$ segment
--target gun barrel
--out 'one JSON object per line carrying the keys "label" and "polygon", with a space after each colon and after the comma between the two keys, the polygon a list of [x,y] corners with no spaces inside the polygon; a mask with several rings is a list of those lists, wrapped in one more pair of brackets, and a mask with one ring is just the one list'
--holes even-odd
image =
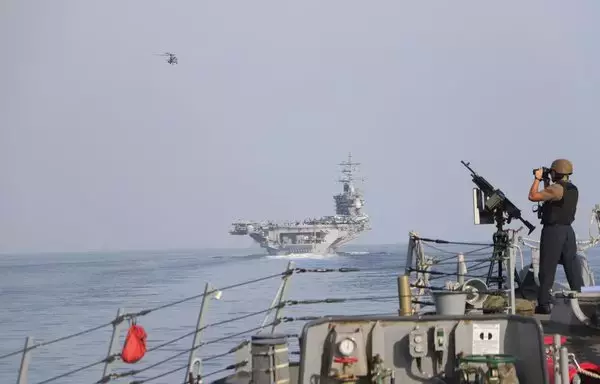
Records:
{"label": "gun barrel", "polygon": [[463,160],[461,160],[461,164],[464,166],[470,171],[474,174],[476,175],[476,173],[470,166],[470,162],[466,162]]}

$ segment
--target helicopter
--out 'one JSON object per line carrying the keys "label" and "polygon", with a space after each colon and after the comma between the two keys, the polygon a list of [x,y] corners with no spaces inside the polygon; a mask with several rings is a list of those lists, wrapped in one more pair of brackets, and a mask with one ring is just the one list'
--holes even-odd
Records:
{"label": "helicopter", "polygon": [[178,60],[175,54],[167,52],[166,52],[162,54],[154,54],[158,56],[163,56],[167,57],[168,55],[167,63],[171,64],[172,65],[178,64]]}

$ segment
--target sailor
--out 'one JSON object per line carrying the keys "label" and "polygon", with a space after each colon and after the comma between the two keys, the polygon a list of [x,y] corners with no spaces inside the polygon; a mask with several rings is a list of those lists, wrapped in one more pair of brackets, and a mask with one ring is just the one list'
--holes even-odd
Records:
{"label": "sailor", "polygon": [[[529,192],[529,200],[533,202],[544,202],[541,208],[541,222],[543,226],[540,238],[540,258],[538,304],[535,310],[536,313],[547,314],[551,313],[551,293],[558,264],[562,264],[571,290],[580,291],[583,284],[580,263],[576,257],[577,249],[575,234],[571,225],[574,221],[578,200],[578,190],[568,177],[573,173],[573,164],[567,159],[557,159],[551,165],[549,175],[552,185],[544,175],[543,168],[537,169],[534,173],[535,178]],[[539,182],[544,180],[544,189],[539,192]]]}

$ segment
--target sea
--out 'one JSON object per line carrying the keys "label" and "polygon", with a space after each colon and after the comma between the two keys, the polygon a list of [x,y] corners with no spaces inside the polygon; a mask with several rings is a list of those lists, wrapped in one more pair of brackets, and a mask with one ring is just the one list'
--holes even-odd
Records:
{"label": "sea", "polygon": [[[305,322],[293,319],[304,316],[368,314],[397,314],[398,308],[396,277],[405,271],[407,245],[351,247],[336,255],[309,255],[267,256],[260,249],[120,252],[106,253],[68,253],[0,255],[0,356],[22,349],[28,336],[38,343],[47,342],[103,325],[100,329],[61,341],[32,349],[27,384],[58,383],[96,383],[102,379],[104,366],[101,362],[108,354],[112,331],[110,324],[120,307],[129,314],[151,309],[147,314],[137,317],[135,322],[146,330],[148,353],[136,364],[113,363],[113,372],[124,373],[124,377],[110,381],[123,383],[140,382],[183,384],[186,366],[193,341],[191,334],[195,330],[201,304],[200,296],[207,282],[217,289],[254,279],[276,275],[262,281],[221,290],[219,295],[211,295],[204,316],[204,324],[208,325],[200,335],[203,346],[197,349],[197,355],[204,360],[202,370],[208,382],[229,373],[222,368],[234,363],[233,354],[218,358],[255,333],[263,321],[265,313],[220,325],[210,325],[270,308],[282,279],[280,275],[292,262],[294,267],[308,269],[305,273],[294,274],[289,280],[285,299],[299,302],[284,308],[282,314],[291,321],[278,325],[277,332],[290,335],[291,360],[297,359],[298,345],[295,335],[300,333]],[[0,383],[16,383],[22,354],[0,358]],[[451,255],[468,250],[465,245],[449,250],[438,244],[427,252],[440,252],[450,256],[445,270],[456,271]],[[592,269],[600,271],[599,250],[591,249],[586,251]],[[475,250],[466,256],[481,259],[492,250]],[[347,299],[343,302],[325,303],[311,302],[325,299]],[[123,345],[129,323],[119,337],[119,346]],[[151,349],[176,339],[182,339],[155,350]],[[530,254],[526,250],[523,263],[530,263]],[[557,280],[565,280],[560,266]],[[134,375],[126,375],[133,370],[142,371]],[[349,272],[339,272],[345,268],[351,268]],[[317,272],[322,269],[335,271]]]}

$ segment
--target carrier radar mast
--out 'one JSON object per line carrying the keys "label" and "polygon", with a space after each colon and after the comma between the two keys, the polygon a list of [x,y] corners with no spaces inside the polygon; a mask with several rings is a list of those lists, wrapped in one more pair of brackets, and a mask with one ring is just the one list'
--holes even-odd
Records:
{"label": "carrier radar mast", "polygon": [[[362,164],[357,162],[352,162],[352,155],[350,152],[348,155],[348,160],[337,164],[343,167],[341,171],[343,175],[339,180],[339,182],[347,184],[352,185],[355,179],[354,176],[354,172],[358,169],[356,168]],[[359,181],[364,181],[364,179],[360,178]]]}

